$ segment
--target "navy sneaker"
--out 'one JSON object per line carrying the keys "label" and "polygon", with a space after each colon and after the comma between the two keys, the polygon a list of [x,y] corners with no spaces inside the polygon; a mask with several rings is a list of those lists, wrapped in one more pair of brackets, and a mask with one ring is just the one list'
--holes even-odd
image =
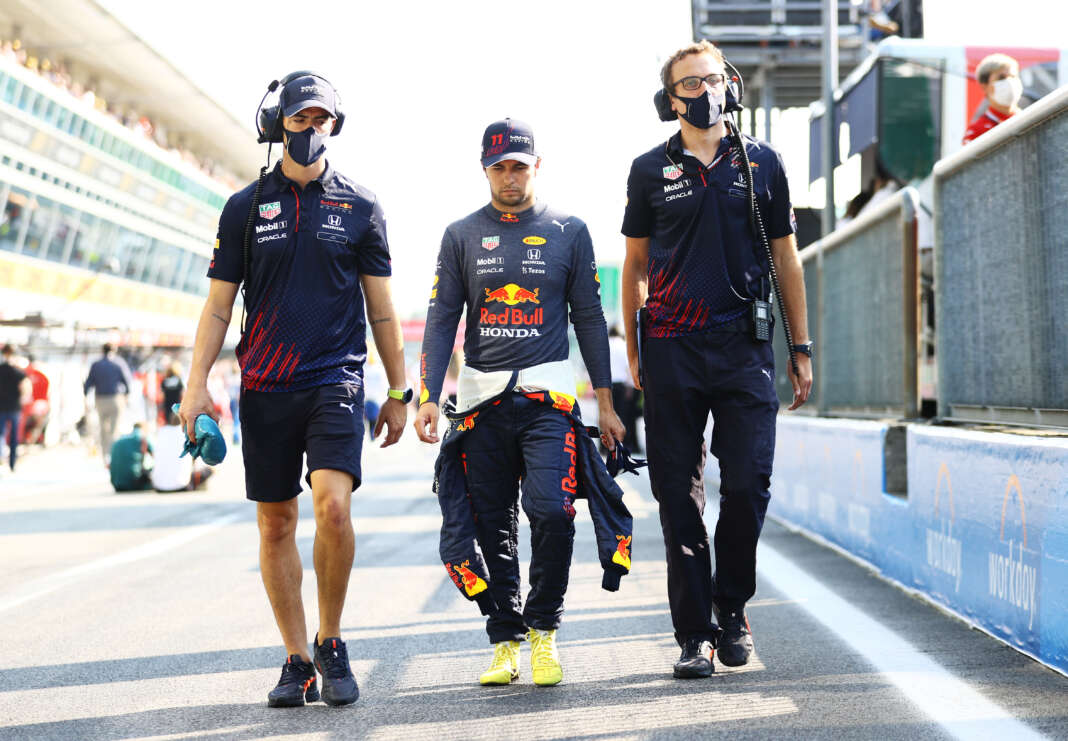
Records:
{"label": "navy sneaker", "polygon": [[359,698],[359,689],[349,663],[346,644],[339,637],[327,638],[320,644],[316,635],[314,647],[314,665],[323,678],[322,700],[331,706],[338,706],[354,703]]}
{"label": "navy sneaker", "polygon": [[684,643],[680,657],[673,667],[673,674],[675,678],[700,678],[709,677],[715,672],[712,660],[713,652],[713,646],[711,642],[700,638],[688,638]]}
{"label": "navy sneaker", "polygon": [[315,668],[312,663],[303,661],[299,655],[295,654],[289,656],[282,670],[281,676],[277,685],[268,695],[268,707],[296,707],[303,706],[306,702],[314,702],[320,699],[320,694],[317,687]]}
{"label": "navy sneaker", "polygon": [[726,666],[735,667],[745,665],[749,659],[754,647],[750,626],[744,608],[722,612],[715,610],[716,617],[721,630],[717,643],[716,653],[720,661]]}

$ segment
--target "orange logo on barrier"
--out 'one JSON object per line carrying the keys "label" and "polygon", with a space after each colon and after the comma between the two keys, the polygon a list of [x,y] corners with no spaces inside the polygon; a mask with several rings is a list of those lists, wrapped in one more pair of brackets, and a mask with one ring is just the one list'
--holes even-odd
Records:
{"label": "orange logo on barrier", "polygon": [[615,535],[618,541],[616,553],[613,553],[612,562],[621,565],[629,571],[631,567],[630,548],[632,540],[632,536]]}
{"label": "orange logo on barrier", "polygon": [[498,302],[502,302],[510,306],[527,302],[540,303],[538,296],[540,288],[535,288],[532,292],[514,283],[510,283],[496,290],[484,289],[486,294],[485,303]]}
{"label": "orange logo on barrier", "polygon": [[945,479],[948,496],[951,523],[955,520],[955,515],[952,486],[950,473],[947,465],[943,461],[940,465],[937,476],[934,498],[934,507],[935,517],[939,516],[939,502],[942,483]]}
{"label": "orange logo on barrier", "polygon": [[451,567],[459,574],[465,592],[469,596],[473,596],[487,589],[487,583],[468,568],[470,561],[466,559],[461,565]]}

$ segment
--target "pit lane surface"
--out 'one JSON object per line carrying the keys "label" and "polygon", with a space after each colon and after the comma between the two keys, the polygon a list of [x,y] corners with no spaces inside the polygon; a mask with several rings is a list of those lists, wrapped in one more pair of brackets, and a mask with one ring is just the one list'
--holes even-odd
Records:
{"label": "pit lane surface", "polygon": [[[271,710],[264,703],[285,659],[260,580],[253,506],[244,501],[240,455],[234,450],[204,493],[114,495],[98,463],[73,450],[44,451],[25,457],[18,473],[0,478],[0,662],[0,739],[187,738],[695,738],[1068,738],[1068,679],[878,579],[851,561],[769,521],[762,536],[757,595],[748,607],[758,652],[746,668],[718,667],[711,680],[673,680],[670,666],[679,653],[671,634],[659,522],[646,476],[624,478],[628,504],[635,515],[634,568],[617,593],[602,592],[591,523],[581,505],[565,621],[558,637],[566,680],[556,688],[533,687],[524,646],[521,681],[506,688],[480,688],[477,679],[491,653],[476,607],[462,599],[437,559],[438,507],[429,485],[435,449],[417,443],[409,428],[402,443],[388,450],[365,447],[365,483],[353,500],[357,556],[342,626],[362,695],[353,707]],[[310,498],[304,494],[298,540],[305,563],[305,606],[315,609]],[[529,534],[521,528],[521,557],[527,561]]]}

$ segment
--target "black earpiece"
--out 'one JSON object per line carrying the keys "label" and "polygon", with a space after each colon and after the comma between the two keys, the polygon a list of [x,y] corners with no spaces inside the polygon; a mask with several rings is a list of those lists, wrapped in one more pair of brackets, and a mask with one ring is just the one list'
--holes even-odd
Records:
{"label": "black earpiece", "polygon": [[332,88],[335,94],[335,110],[336,120],[330,136],[336,136],[341,132],[345,119],[345,115],[342,109],[340,97],[331,83],[324,77],[314,72],[305,70],[299,70],[289,74],[280,80],[275,80],[270,83],[258,110],[256,123],[258,136],[257,143],[282,143],[282,113],[278,102],[270,106],[264,106],[264,102],[268,96],[295,79],[305,76],[311,76],[320,79]]}

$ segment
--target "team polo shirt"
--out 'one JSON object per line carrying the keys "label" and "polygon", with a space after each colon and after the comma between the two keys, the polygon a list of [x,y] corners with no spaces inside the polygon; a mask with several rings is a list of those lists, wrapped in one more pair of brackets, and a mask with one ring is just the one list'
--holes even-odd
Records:
{"label": "team polo shirt", "polygon": [[551,209],[540,202],[520,213],[504,213],[489,205],[448,226],[443,237],[430,296],[421,360],[421,400],[438,401],[461,313],[466,309],[464,364],[481,371],[518,370],[549,362],[569,358],[568,324],[570,316],[581,353],[594,388],[611,387],[611,378],[606,325],[600,299],[600,286],[590,233],[582,219]]}
{"label": "team polo shirt", "polygon": [[[362,384],[362,366],[366,357],[364,301],[359,276],[389,276],[391,272],[385,216],[374,194],[329,167],[303,189],[283,175],[279,164],[267,175],[254,219],[249,282],[246,287],[246,326],[236,352],[242,369],[242,388],[260,391],[292,391],[336,383]],[[240,284],[243,276],[243,241],[255,183],[230,197],[223,210],[208,277]]]}
{"label": "team polo shirt", "polygon": [[[752,233],[748,213],[748,192],[741,157],[726,136],[709,167],[682,149],[680,132],[634,160],[629,177],[622,233],[629,238],[649,238],[647,334],[654,337],[682,336],[722,326],[745,315],[751,298],[762,297],[761,280],[768,272],[764,250]],[[787,179],[780,155],[766,143],[744,136],[745,147],[751,162],[757,202],[769,240],[786,236],[795,231]]]}

